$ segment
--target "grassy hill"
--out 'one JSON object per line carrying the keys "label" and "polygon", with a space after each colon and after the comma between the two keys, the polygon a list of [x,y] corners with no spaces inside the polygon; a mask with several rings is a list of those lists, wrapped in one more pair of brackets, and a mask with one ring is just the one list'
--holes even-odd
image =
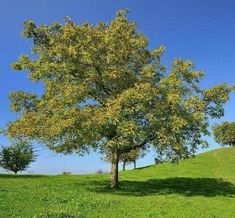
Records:
{"label": "grassy hill", "polygon": [[197,157],[185,161],[181,161],[177,166],[169,163],[137,169],[120,173],[121,185],[121,190],[115,191],[108,188],[109,178],[108,174],[98,175],[66,176],[44,176],[36,175],[28,176],[0,175],[0,217],[5,218],[14,217],[40,217],[44,218],[48,217],[52,218],[93,217],[180,217],[203,217],[207,218],[212,217],[216,217],[220,218],[225,217],[230,218],[235,217],[235,148],[223,148],[198,155]]}

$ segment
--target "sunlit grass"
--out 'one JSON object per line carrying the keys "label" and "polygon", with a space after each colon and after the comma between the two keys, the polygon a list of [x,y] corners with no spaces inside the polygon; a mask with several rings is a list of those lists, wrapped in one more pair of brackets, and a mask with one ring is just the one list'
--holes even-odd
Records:
{"label": "sunlit grass", "polygon": [[0,175],[0,217],[4,218],[13,217],[48,217],[52,218],[73,217],[188,217],[219,217],[234,217],[235,211],[235,148],[225,148],[205,153],[200,155],[193,159],[181,161],[177,166],[169,163],[123,172],[120,174],[121,184],[121,189],[116,191],[109,188],[109,174],[74,176],[46,176],[34,175],[28,176]]}

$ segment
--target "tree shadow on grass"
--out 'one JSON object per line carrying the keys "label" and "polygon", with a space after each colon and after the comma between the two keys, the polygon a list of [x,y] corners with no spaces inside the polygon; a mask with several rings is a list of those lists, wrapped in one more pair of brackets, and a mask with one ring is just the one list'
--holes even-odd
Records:
{"label": "tree shadow on grass", "polygon": [[120,190],[113,190],[107,186],[108,181],[103,182],[93,181],[93,183],[89,190],[101,193],[111,193],[119,195],[134,196],[162,195],[177,194],[189,197],[192,196],[203,196],[210,197],[221,196],[234,197],[235,193],[235,188],[234,184],[225,181],[221,179],[209,178],[191,178],[178,177],[174,178],[156,179],[152,179],[145,181],[120,181]]}

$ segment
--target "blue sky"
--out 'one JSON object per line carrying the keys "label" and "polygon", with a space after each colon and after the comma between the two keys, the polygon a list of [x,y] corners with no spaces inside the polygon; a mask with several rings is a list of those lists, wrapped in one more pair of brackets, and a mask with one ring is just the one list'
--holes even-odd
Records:
{"label": "blue sky", "polygon": [[[108,22],[114,18],[116,10],[127,8],[130,10],[129,19],[138,22],[138,29],[146,34],[150,41],[149,46],[151,49],[163,45],[166,47],[166,51],[163,62],[169,64],[176,57],[193,60],[197,68],[207,73],[201,85],[206,88],[222,82],[235,83],[235,18],[234,14],[235,8],[235,0],[177,0],[89,0],[0,0],[0,74],[0,128],[4,128],[5,125],[17,116],[9,110],[8,93],[20,89],[27,91],[32,91],[41,92],[42,88],[38,85],[31,83],[27,78],[27,74],[23,72],[15,72],[10,68],[10,64],[14,62],[21,53],[30,53],[30,43],[21,37],[22,24],[25,20],[32,19],[39,24],[49,24],[54,21],[62,22],[64,16],[70,16],[75,22],[80,23],[85,20],[94,24],[101,20]],[[30,172],[35,173],[47,173],[56,174],[65,171],[70,171],[74,173],[85,173],[98,171],[98,169],[109,170],[109,165],[103,162],[98,154],[91,154],[85,157],[56,155],[56,154],[39,145],[35,145],[37,150],[38,158],[36,162],[31,165]],[[234,121],[235,119],[234,107],[235,101],[235,94],[232,94],[230,102],[225,107],[225,116],[219,122],[223,120]],[[154,154],[152,152],[143,159],[137,162],[138,167],[153,163]],[[211,145],[210,149],[218,147],[212,138],[208,138]],[[7,144],[8,140],[0,135],[0,144]]]}

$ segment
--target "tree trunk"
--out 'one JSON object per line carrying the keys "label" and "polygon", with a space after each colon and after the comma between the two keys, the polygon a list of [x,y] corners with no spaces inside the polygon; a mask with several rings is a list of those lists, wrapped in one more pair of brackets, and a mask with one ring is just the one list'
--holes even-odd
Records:
{"label": "tree trunk", "polygon": [[125,171],[126,161],[124,159],[123,164],[123,171]]}
{"label": "tree trunk", "polygon": [[112,157],[112,161],[111,165],[112,163],[111,172],[111,188],[113,188],[118,189],[119,187],[118,171],[119,155],[117,152],[113,152]]}
{"label": "tree trunk", "polygon": [[132,161],[134,162],[134,169],[136,169],[136,160]]}

